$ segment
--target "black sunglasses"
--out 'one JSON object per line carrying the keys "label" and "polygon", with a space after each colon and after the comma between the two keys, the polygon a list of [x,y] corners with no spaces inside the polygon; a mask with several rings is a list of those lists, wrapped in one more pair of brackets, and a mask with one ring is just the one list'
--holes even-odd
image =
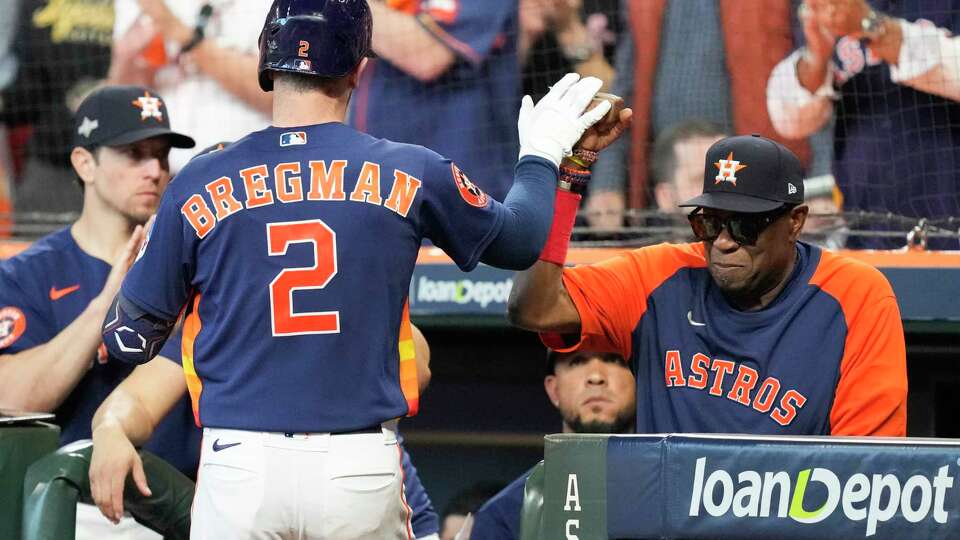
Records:
{"label": "black sunglasses", "polygon": [[768,226],[793,209],[793,205],[787,205],[769,212],[756,214],[746,213],[732,213],[724,217],[717,215],[705,215],[702,208],[698,208],[687,217],[696,238],[701,241],[714,241],[725,227],[732,239],[739,244],[751,246],[755,245],[759,236]]}

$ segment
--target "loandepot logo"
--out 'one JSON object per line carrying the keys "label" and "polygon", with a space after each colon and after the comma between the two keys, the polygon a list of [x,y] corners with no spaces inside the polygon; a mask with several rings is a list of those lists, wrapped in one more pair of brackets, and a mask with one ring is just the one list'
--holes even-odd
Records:
{"label": "loandepot logo", "polygon": [[[712,517],[721,517],[731,511],[735,518],[770,517],[773,510],[777,518],[789,518],[804,525],[822,522],[839,509],[851,521],[866,521],[865,537],[876,534],[878,525],[900,514],[910,523],[917,523],[931,516],[939,524],[947,523],[948,515],[944,508],[946,491],[953,487],[953,477],[948,475],[948,466],[940,467],[933,477],[918,475],[911,476],[904,482],[895,474],[874,474],[870,476],[858,473],[842,481],[834,472],[824,468],[805,469],[799,472],[794,482],[786,471],[773,472],[743,471],[737,474],[737,487],[730,472],[717,470],[706,476],[706,457],[697,458],[689,516],[699,516],[702,508]],[[818,508],[807,510],[817,502],[805,499],[805,492],[812,483],[821,484],[820,493],[826,492],[826,499]],[[770,507],[776,499],[776,509]]]}
{"label": "loandepot logo", "polygon": [[491,303],[506,303],[513,283],[513,279],[507,279],[500,281],[475,281],[467,279],[459,280],[433,280],[427,277],[421,276],[417,283],[416,301],[427,303],[447,303],[466,304],[475,303],[485,308]]}

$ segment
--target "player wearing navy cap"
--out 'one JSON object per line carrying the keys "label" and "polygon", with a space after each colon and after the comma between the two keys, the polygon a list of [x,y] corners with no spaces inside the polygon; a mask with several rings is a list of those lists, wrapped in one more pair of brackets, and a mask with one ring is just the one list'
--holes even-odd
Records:
{"label": "player wearing navy cap", "polygon": [[[142,87],[103,87],[85,99],[74,116],[74,147],[70,157],[84,196],[81,217],[70,226],[39,239],[27,251],[0,263],[0,407],[53,412],[61,429],[61,444],[91,437],[90,423],[97,406],[132,371],[130,366],[106,354],[99,327],[143,237],[142,225],[156,210],[170,177],[166,159],[171,147],[193,147],[193,139],[170,130],[170,122],[163,98]],[[199,459],[199,431],[191,428],[190,401],[182,400],[145,446],[190,475]],[[95,510],[82,508],[77,515],[97,517]],[[78,531],[82,534],[89,524],[81,521]]]}
{"label": "player wearing navy cap", "polygon": [[369,137],[342,124],[350,96],[370,51],[372,16],[364,0],[275,0],[261,35],[261,87],[274,92],[273,127],[250,134],[227,148],[189,162],[165,194],[140,259],[132,267],[105,321],[103,332],[110,350],[132,363],[149,362],[165,340],[179,314],[184,310],[183,363],[195,411],[205,432],[192,524],[193,538],[228,538],[274,535],[314,538],[408,538],[410,511],[401,488],[400,459],[392,419],[416,412],[418,399],[406,294],[422,238],[428,237],[466,271],[481,261],[518,270],[533,263],[548,232],[559,164],[584,132],[610,109],[602,105],[583,113],[602,82],[569,74],[536,106],[526,98],[518,125],[522,142],[515,186],[503,205],[492,200],[449,160],[425,148]]}
{"label": "player wearing navy cap", "polygon": [[756,135],[723,138],[710,148],[706,157],[703,194],[681,205],[698,208],[688,217],[698,244],[648,246],[599,263],[564,270],[555,260],[543,260],[519,276],[509,304],[514,324],[543,332],[544,341],[563,350],[587,349],[618,352],[630,359],[637,376],[637,433],[712,432],[790,435],[905,435],[907,384],[904,338],[897,303],[889,283],[877,269],[797,240],[809,211],[803,202],[803,182],[798,158],[778,143]]}

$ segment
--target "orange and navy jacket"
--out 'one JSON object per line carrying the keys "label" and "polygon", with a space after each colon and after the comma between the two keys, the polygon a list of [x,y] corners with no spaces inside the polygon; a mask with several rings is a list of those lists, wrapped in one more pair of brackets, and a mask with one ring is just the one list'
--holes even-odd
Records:
{"label": "orange and navy jacket", "polygon": [[[601,263],[564,270],[563,282],[581,316],[581,337],[575,347],[617,352],[630,359],[637,377],[637,433],[714,432],[789,435],[905,435],[907,384],[904,335],[893,289],[879,271],[869,265],[798,242],[798,261],[786,287],[772,303],[759,311],[745,312],[731,307],[709,275],[703,244],[659,245],[638,249]],[[542,335],[547,345],[558,345],[556,335]]]}

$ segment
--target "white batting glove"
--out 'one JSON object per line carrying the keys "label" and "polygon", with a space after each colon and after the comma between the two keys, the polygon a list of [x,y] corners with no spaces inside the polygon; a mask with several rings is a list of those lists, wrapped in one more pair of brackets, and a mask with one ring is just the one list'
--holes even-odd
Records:
{"label": "white batting glove", "polygon": [[581,80],[577,73],[569,73],[553,86],[549,92],[535,106],[530,96],[524,96],[519,114],[518,125],[520,145],[519,158],[529,155],[542,157],[552,162],[558,167],[565,156],[571,155],[573,147],[586,130],[606,115],[612,105],[607,100],[589,111],[584,111],[604,83],[595,77],[587,77]]}

